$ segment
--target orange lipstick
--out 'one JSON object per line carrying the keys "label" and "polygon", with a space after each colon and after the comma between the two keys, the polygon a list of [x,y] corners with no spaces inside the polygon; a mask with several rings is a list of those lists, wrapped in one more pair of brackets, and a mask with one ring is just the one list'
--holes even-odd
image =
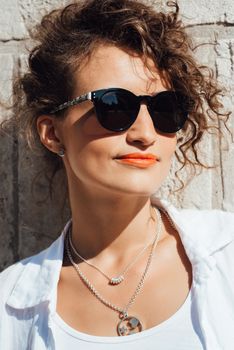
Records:
{"label": "orange lipstick", "polygon": [[152,154],[136,153],[130,153],[132,154],[128,154],[118,157],[117,156],[117,160],[123,163],[135,166],[142,168],[146,168],[155,164],[157,161],[158,160],[156,156]]}

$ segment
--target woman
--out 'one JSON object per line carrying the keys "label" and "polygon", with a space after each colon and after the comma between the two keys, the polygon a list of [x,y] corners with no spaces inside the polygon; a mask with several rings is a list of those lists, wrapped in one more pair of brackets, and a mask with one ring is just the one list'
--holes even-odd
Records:
{"label": "woman", "polygon": [[88,349],[186,349],[231,350],[234,345],[234,263],[234,214],[217,211],[178,210],[166,201],[157,198],[155,194],[168,174],[174,153],[182,166],[201,165],[195,148],[213,120],[225,121],[227,116],[221,114],[216,83],[199,68],[192,55],[189,41],[178,18],[178,6],[168,14],[160,13],[138,1],[128,0],[86,0],[74,4],[45,16],[35,35],[39,43],[29,56],[29,71],[17,82],[17,93],[22,97],[17,118],[34,140],[40,139],[45,151],[52,156],[56,170],[63,165],[66,171],[72,217],[58,239],[47,250],[7,268],[0,276],[1,291],[0,334],[0,347],[5,350],[12,349]]}

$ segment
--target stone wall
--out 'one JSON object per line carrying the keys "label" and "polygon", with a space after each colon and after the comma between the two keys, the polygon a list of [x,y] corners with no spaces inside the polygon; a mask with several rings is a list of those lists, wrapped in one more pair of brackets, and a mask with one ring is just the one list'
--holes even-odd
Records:
{"label": "stone wall", "polygon": [[[68,215],[68,211],[62,211],[62,201],[55,200],[51,203],[45,200],[46,183],[42,178],[32,191],[31,184],[36,175],[41,169],[43,163],[39,156],[32,154],[25,149],[23,142],[19,140],[17,134],[11,135],[1,135],[0,162],[0,235],[1,242],[0,251],[0,270],[20,259],[33,254],[47,246],[59,233]],[[234,2],[230,0],[179,0],[182,18],[186,24],[188,32],[192,34],[196,43],[207,43],[196,50],[196,55],[203,63],[213,67],[220,81],[226,88],[228,92],[225,98],[225,108],[233,110],[234,94],[233,95],[234,78]],[[30,28],[48,11],[67,2],[60,0],[1,0],[0,13],[0,100],[11,101],[12,82],[14,77],[24,70],[27,54],[27,47],[30,43],[29,36]],[[234,160],[234,144],[230,144],[228,150],[226,144],[218,138],[210,136],[203,142],[202,149],[206,161],[217,165],[216,169],[203,171],[199,176],[195,176],[183,192],[173,194],[171,199],[178,207],[193,207],[203,209],[219,208],[225,210],[234,211],[234,182],[233,178]],[[168,196],[171,180],[169,179],[160,192],[164,197]],[[165,1],[147,0],[158,8],[165,7]],[[11,112],[1,109],[1,120],[9,116]],[[229,127],[233,132],[234,126],[234,117],[229,120]]]}

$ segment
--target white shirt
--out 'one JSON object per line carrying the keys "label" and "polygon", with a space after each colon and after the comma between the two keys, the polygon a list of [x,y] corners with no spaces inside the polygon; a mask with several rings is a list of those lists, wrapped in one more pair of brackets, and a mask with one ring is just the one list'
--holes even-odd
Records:
{"label": "white shirt", "polygon": [[[187,209],[179,210],[164,200],[160,200],[153,196],[151,197],[152,204],[167,210],[177,229],[193,269],[193,296],[191,306],[191,311],[195,320],[200,342],[205,350],[234,350],[234,214],[223,212],[219,210],[200,210]],[[36,255],[11,266],[0,274],[0,350],[55,350],[54,319],[56,312],[56,300],[57,286],[62,265],[66,227],[59,238],[47,249]],[[140,333],[144,335],[150,329]],[[170,340],[166,337],[165,342]],[[153,347],[146,350],[156,349]],[[138,334],[127,337],[133,337]]]}
{"label": "white shirt", "polygon": [[108,350],[112,349],[119,350],[153,350],[157,349],[164,350],[202,350],[203,348],[202,344],[196,331],[197,326],[196,325],[196,320],[191,315],[191,306],[193,295],[193,291],[192,288],[183,305],[179,309],[179,310],[168,319],[160,324],[144,331],[130,336],[122,337],[110,337],[96,336],[85,334],[73,329],[63,321],[56,312],[52,317],[52,323],[51,323],[55,340],[55,346],[56,350],[65,350],[63,349],[75,350],[79,349],[86,350]]}

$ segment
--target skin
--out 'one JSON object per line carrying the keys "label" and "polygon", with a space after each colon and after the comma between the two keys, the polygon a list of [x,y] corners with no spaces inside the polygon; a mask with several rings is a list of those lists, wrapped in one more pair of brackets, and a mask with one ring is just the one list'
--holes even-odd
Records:
{"label": "skin", "polygon": [[[168,174],[176,146],[176,135],[159,133],[155,128],[145,104],[142,103],[138,116],[133,125],[126,131],[117,133],[106,130],[98,122],[94,112],[92,102],[88,101],[70,108],[65,119],[61,120],[45,115],[38,118],[38,130],[42,143],[51,151],[57,153],[62,146],[65,150],[64,165],[67,173],[72,219],[72,239],[80,254],[102,268],[110,276],[121,271],[154,236],[157,224],[154,213],[150,207],[150,196],[159,189]],[[153,260],[150,272],[141,292],[131,309],[130,314],[138,315],[144,324],[144,328],[151,328],[172,315],[184,301],[191,285],[191,267],[177,232],[171,227],[163,215],[163,231],[157,249],[157,254]],[[74,97],[102,88],[119,87],[132,91],[135,95],[151,95],[169,88],[168,84],[149,58],[147,63],[148,69],[141,58],[114,46],[101,45],[95,50],[90,58],[75,75]],[[100,303],[81,282],[65,255],[58,286],[57,312],[71,326],[88,334],[115,336],[118,315]],[[101,294],[116,305],[125,305],[130,298],[144,270],[149,252],[148,248],[137,262],[120,285],[114,287],[107,284],[105,277],[83,262],[76,260],[80,267]],[[115,158],[121,155],[135,152],[153,153],[159,159],[154,165],[144,169],[131,165],[119,163]],[[94,317],[98,323],[93,322]]]}

